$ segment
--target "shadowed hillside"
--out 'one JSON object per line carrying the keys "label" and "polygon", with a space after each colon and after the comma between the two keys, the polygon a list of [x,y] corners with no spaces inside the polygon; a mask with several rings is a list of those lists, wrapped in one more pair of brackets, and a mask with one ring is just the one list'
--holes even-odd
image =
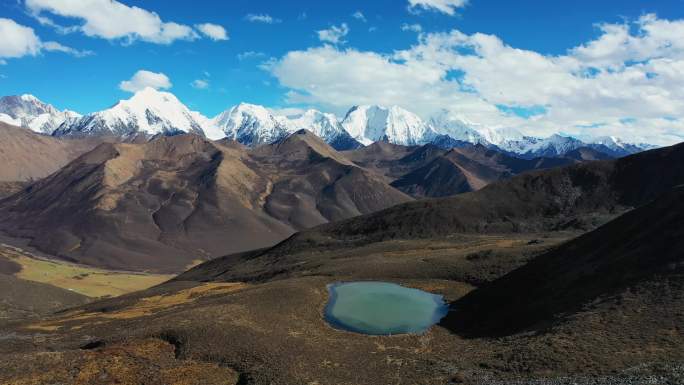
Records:
{"label": "shadowed hillside", "polygon": [[7,274],[0,273],[0,326],[4,322],[30,318],[49,314],[59,310],[84,304],[88,302],[89,298],[83,295],[67,290],[46,284],[24,280]]}
{"label": "shadowed hillside", "polygon": [[[499,279],[472,292],[453,304],[453,310],[442,324],[456,332],[471,336],[488,336],[514,333],[530,328],[547,328],[549,322],[568,317],[583,310],[599,312],[609,305],[612,312],[620,312],[625,317],[632,313],[656,314],[654,307],[669,306],[672,315],[679,313],[684,302],[684,187],[680,187],[653,202],[627,213],[603,226],[536,258],[524,266]],[[669,317],[663,316],[660,321],[668,322]],[[630,315],[637,322],[640,316]],[[643,325],[645,330],[654,325]],[[659,298],[655,304],[652,298]]]}
{"label": "shadowed hillside", "polygon": [[353,240],[357,242],[372,242],[385,239],[400,238],[404,239],[437,237],[457,233],[498,233],[569,229],[590,229],[627,210],[647,203],[673,187],[684,183],[684,168],[675,166],[684,163],[684,143],[674,146],[653,150],[614,160],[590,162],[542,171],[529,172],[504,181],[491,184],[479,191],[447,198],[411,202],[368,215],[322,226],[315,230],[319,234],[341,240]]}

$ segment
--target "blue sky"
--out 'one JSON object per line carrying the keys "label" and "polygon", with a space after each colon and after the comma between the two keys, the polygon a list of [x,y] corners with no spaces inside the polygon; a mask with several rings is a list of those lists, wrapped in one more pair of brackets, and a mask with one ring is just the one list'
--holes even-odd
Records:
{"label": "blue sky", "polygon": [[[515,126],[533,133],[570,132],[578,136],[592,134],[587,127],[601,127],[605,134],[620,134],[636,139],[658,135],[658,142],[673,142],[682,135],[679,94],[662,86],[647,85],[646,92],[653,92],[654,107],[637,114],[630,110],[644,103],[622,89],[604,90],[605,85],[626,82],[630,71],[639,68],[657,78],[652,68],[634,66],[665,58],[675,63],[658,69],[682,81],[678,62],[684,59],[679,46],[662,48],[668,40],[683,40],[684,1],[559,1],[425,0],[391,0],[329,2],[313,1],[120,1],[123,11],[135,6],[165,22],[187,26],[186,36],[165,41],[157,35],[145,37],[126,30],[126,13],[119,24],[99,26],[122,16],[121,12],[95,21],[80,15],[86,10],[70,9],[60,0],[0,0],[0,17],[32,29],[40,45],[24,52],[0,47],[0,95],[30,93],[58,107],[85,113],[103,109],[131,95],[119,86],[141,69],[165,75],[171,85],[168,89],[191,108],[211,117],[241,100],[277,108],[315,107],[341,114],[354,103],[399,104],[426,117],[439,108],[448,109],[455,117],[474,124]],[[225,28],[228,39],[213,39],[196,27],[204,22]],[[566,102],[578,93],[598,98],[587,113],[580,101]],[[532,75],[519,73],[538,64],[543,73],[538,85]],[[417,83],[409,96],[392,97],[402,92],[402,82]],[[657,97],[675,98],[668,108],[658,107]],[[527,83],[540,87],[536,101],[533,88],[526,92]],[[623,37],[623,46],[604,43]],[[577,47],[589,47],[592,42],[604,42],[582,52]],[[569,74],[575,78],[572,84],[561,77]],[[598,78],[625,74],[618,80]],[[83,0],[95,7],[101,0]],[[509,60],[503,69],[495,63]],[[552,65],[568,73],[561,75]],[[59,42],[58,49],[47,42]],[[396,69],[398,78],[389,78]],[[599,99],[604,92],[609,99]]]}

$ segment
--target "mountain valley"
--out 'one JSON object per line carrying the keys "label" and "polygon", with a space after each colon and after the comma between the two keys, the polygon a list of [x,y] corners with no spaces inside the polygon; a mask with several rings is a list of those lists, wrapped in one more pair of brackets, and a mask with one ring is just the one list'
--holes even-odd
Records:
{"label": "mountain valley", "polygon": [[[432,132],[439,119],[423,124],[418,117],[397,108],[358,107],[342,120],[314,110],[286,119],[260,106],[241,104],[210,120],[184,107],[172,94],[146,90],[106,111],[63,122],[51,135],[0,123],[0,145],[6,196],[1,198],[0,297],[0,379],[9,383],[136,383],[141,377],[158,384],[315,384],[384,383],[390,377],[397,384],[474,384],[619,383],[681,383],[684,317],[681,227],[684,144],[652,149],[626,146],[617,140],[588,143],[565,137],[506,139],[473,131],[443,116],[440,121],[461,139]],[[441,295],[451,308],[446,317],[422,334],[367,336],[334,328],[325,318],[329,284],[351,281],[385,281]]]}

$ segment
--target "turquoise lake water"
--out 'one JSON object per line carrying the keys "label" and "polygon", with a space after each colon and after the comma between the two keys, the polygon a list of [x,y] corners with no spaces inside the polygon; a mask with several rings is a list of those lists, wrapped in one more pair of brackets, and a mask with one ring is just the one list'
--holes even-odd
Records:
{"label": "turquoise lake water", "polygon": [[413,334],[421,334],[442,319],[448,313],[448,307],[442,296],[388,282],[367,282],[363,281],[328,284],[330,298],[325,310],[325,318],[334,328],[370,335]]}

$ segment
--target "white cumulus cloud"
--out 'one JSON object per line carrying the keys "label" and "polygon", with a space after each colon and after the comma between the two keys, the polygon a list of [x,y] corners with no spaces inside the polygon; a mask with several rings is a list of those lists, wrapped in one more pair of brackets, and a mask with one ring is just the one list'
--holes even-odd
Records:
{"label": "white cumulus cloud", "polygon": [[215,24],[209,23],[205,23],[201,24],[194,25],[200,32],[214,41],[229,40],[227,32],[223,26]]}
{"label": "white cumulus cloud", "polygon": [[[65,33],[80,31],[88,36],[103,38],[109,40],[123,40],[126,44],[138,40],[160,44],[169,44],[178,40],[194,40],[200,37],[199,33],[190,26],[170,21],[163,21],[157,13],[135,6],[129,6],[115,0],[25,0],[27,11],[43,24],[52,26]],[[78,24],[70,26],[60,26],[48,16],[55,15],[63,18],[80,20]],[[216,41],[216,28],[212,28],[211,35],[201,30],[205,34]]]}
{"label": "white cumulus cloud", "polygon": [[455,15],[457,9],[467,6],[468,0],[409,0],[409,10],[413,12],[421,9],[435,11],[443,13],[451,16]]}
{"label": "white cumulus cloud", "polygon": [[29,27],[21,25],[10,19],[4,18],[0,18],[0,50],[0,64],[5,64],[4,58],[17,58],[25,56],[34,56],[43,51],[63,52],[78,57],[88,56],[94,53],[90,51],[82,51],[66,46],[54,41],[43,42],[35,33],[33,29]]}
{"label": "white cumulus cloud", "polygon": [[335,44],[341,44],[345,43],[344,39],[349,32],[349,29],[346,23],[343,23],[339,26],[332,25],[329,29],[325,29],[317,31],[318,37],[320,41]]}
{"label": "white cumulus cloud", "polygon": [[60,43],[53,41],[43,42],[42,47],[45,51],[49,51],[66,53],[72,55],[76,57],[82,57],[94,55],[94,51],[84,50],[78,50],[71,47],[65,46]]}
{"label": "white cumulus cloud", "polygon": [[41,49],[41,41],[32,28],[21,25],[10,19],[4,18],[0,18],[0,36],[3,36],[0,40],[0,57],[9,58],[15,58],[30,55],[37,55]]}
{"label": "white cumulus cloud", "polygon": [[138,70],[130,80],[126,80],[119,83],[119,89],[129,92],[134,93],[149,87],[156,89],[168,89],[172,87],[172,84],[169,78],[163,73],[157,73],[145,70]]}

